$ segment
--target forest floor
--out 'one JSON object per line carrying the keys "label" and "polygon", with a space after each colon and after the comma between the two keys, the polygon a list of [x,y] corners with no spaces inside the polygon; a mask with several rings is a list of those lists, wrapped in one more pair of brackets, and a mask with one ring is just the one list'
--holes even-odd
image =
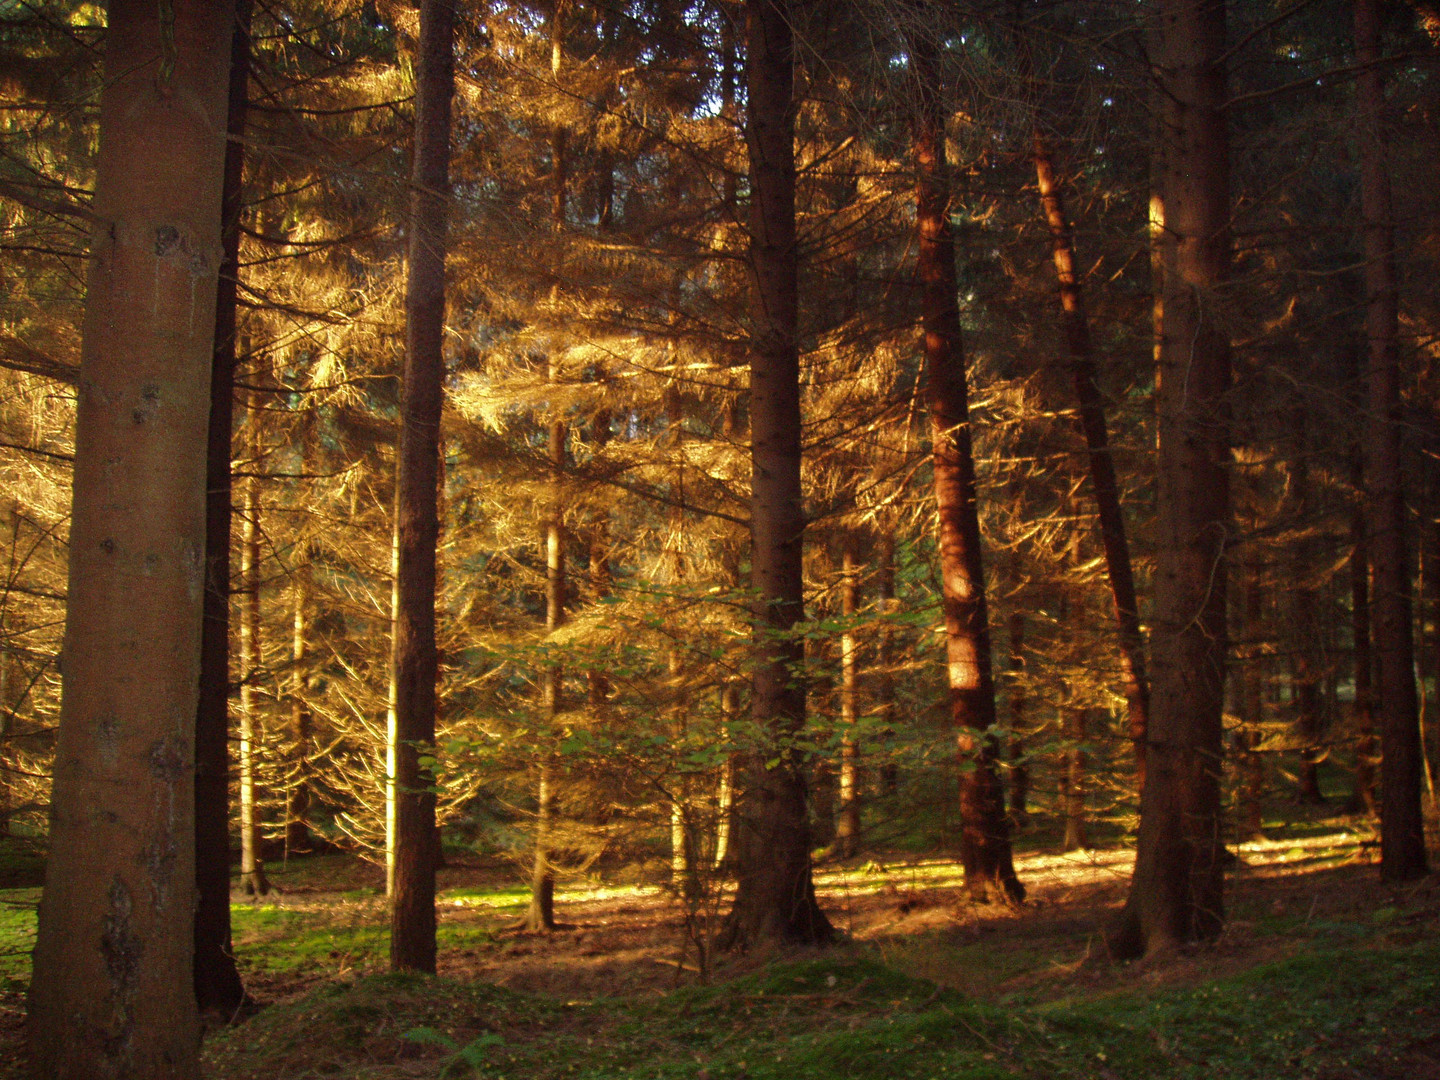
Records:
{"label": "forest floor", "polygon": [[[216,1020],[205,1042],[206,1076],[216,1080],[677,1077],[744,1080],[859,1077],[1098,1078],[1216,1077],[1440,1080],[1440,879],[1399,889],[1380,885],[1369,826],[1335,818],[1291,822],[1266,841],[1241,846],[1227,883],[1227,922],[1218,942],[1163,962],[1117,963],[1107,956],[1100,930],[1123,898],[1132,859],[1128,851],[1029,852],[1016,859],[1030,896],[1022,908],[970,903],[953,860],[881,855],[818,870],[819,899],[845,938],[838,947],[703,958],[722,905],[682,902],[666,889],[583,879],[562,885],[556,900],[561,929],[541,936],[515,929],[527,897],[512,866],[454,862],[440,874],[439,979],[387,975],[384,901],[376,868],[344,856],[313,857],[271,867],[275,890],[261,898],[234,897],[235,948],[255,1006],[229,1024]],[[0,890],[0,1076],[20,1076],[23,997],[36,889]]]}

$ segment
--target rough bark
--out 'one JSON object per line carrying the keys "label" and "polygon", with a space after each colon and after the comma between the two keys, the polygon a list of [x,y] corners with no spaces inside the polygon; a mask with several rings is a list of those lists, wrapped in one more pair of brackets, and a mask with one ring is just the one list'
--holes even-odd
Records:
{"label": "rough bark", "polygon": [[1223,400],[1230,384],[1229,346],[1218,318],[1228,272],[1230,203],[1224,79],[1225,15],[1223,0],[1157,0],[1153,70],[1163,105],[1160,120],[1160,191],[1166,228],[1162,244],[1163,317],[1156,398],[1159,431],[1157,553],[1149,741],[1136,865],[1127,903],[1109,944],[1116,955],[1166,952],[1217,934],[1224,923],[1220,786],[1226,633],[1226,543],[1229,538],[1228,427]]}
{"label": "rough bark", "polygon": [[1395,262],[1394,215],[1386,157],[1384,84],[1381,62],[1378,0],[1354,0],[1355,55],[1363,68],[1358,78],[1361,191],[1364,249],[1367,416],[1364,455],[1368,545],[1373,587],[1370,603],[1372,651],[1376,667],[1375,700],[1381,739],[1381,876],[1391,883],[1412,880],[1427,873],[1421,805],[1422,756],[1419,735],[1411,607],[1400,452],[1400,369],[1398,347],[1398,289]]}
{"label": "rough bark", "polygon": [[406,339],[396,493],[396,600],[391,661],[395,688],[394,869],[390,908],[390,960],[392,969],[434,973],[436,961],[435,883],[437,850],[433,758],[436,728],[438,663],[435,604],[437,579],[439,447],[444,367],[445,267],[449,189],[450,115],[453,92],[453,0],[422,0],[417,51],[414,160],[412,169],[406,298]]}
{"label": "rough bark", "polygon": [[232,34],[222,204],[222,259],[219,272],[210,391],[206,479],[206,573],[203,606],[200,684],[195,733],[195,837],[197,898],[194,925],[193,980],[200,1011],[232,1017],[247,998],[232,952],[230,903],[229,764],[230,634],[230,559],[232,516],[232,436],[237,334],[238,263],[244,158],[243,141],[248,101],[250,1],[238,0]]}
{"label": "rough bark", "polygon": [[945,149],[944,109],[933,45],[918,36],[910,44],[921,99],[915,127],[919,261],[925,361],[925,395],[930,421],[937,515],[951,723],[956,735],[960,783],[961,855],[969,894],[978,901],[992,895],[1018,903],[1025,894],[1014,870],[998,760],[995,691],[980,539],[965,357],[959,317],[954,243],[950,220],[950,188]]}
{"label": "rough bark", "polygon": [[1049,147],[1037,128],[1033,141],[1033,154],[1042,206],[1051,236],[1053,259],[1059,284],[1063,327],[1082,430],[1086,442],[1088,470],[1097,510],[1121,655],[1122,679],[1127,705],[1128,732],[1134,747],[1138,791],[1144,786],[1147,732],[1149,721],[1149,693],[1139,609],[1114,463],[1109,444],[1103,397],[1098,386],[1095,351],[1076,263],[1072,233]]}
{"label": "rough bark", "polygon": [[757,941],[825,942],[834,931],[815,899],[811,867],[804,754],[799,742],[807,718],[802,643],[792,630],[804,616],[802,560],[805,520],[801,486],[801,420],[797,331],[798,293],[795,209],[793,42],[786,0],[746,0],[748,111],[746,126],[751,196],[749,266],[752,279],[750,385],[752,488],[751,527],[755,665],[752,684],[752,717],[763,744],[744,753],[735,808],[736,895],[720,936],[721,947],[740,948]]}
{"label": "rough bark", "polygon": [[79,387],[62,700],[51,814],[50,846],[30,991],[30,1035],[37,1074],[58,1080],[191,1079],[198,1075],[198,1021],[192,967],[194,924],[194,740],[205,572],[206,446],[218,276],[227,89],[234,4],[177,0],[164,5],[115,0],[109,6],[100,112],[100,141]]}

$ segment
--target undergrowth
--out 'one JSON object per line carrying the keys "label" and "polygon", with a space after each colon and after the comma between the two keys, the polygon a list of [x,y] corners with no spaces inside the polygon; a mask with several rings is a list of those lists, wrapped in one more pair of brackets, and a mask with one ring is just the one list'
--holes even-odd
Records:
{"label": "undergrowth", "polygon": [[1019,1006],[980,1001],[911,977],[849,949],[786,963],[723,984],[679,990],[663,997],[565,1002],[466,982],[383,974],[325,988],[300,1001],[275,1007],[208,1042],[208,1075],[218,1080],[367,1080],[449,1076],[515,1080],[601,1080],[643,1077],[709,1080],[887,1080],[925,1078],[1064,1080],[1130,1078],[1270,1080],[1280,1077],[1399,1079],[1433,1075],[1440,1004],[1440,944],[1428,940],[1403,949],[1340,947],[1191,986]]}

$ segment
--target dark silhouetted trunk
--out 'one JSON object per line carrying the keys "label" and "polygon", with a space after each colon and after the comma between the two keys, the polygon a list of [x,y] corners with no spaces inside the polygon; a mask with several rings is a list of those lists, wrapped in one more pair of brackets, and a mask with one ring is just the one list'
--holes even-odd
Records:
{"label": "dark silhouetted trunk", "polygon": [[958,308],[954,242],[950,222],[950,182],[945,153],[944,106],[933,45],[917,36],[910,45],[921,98],[916,124],[917,213],[926,374],[925,387],[932,437],[951,720],[957,739],[960,791],[961,857],[970,896],[981,901],[995,892],[1017,903],[1025,892],[1014,872],[1003,789],[997,767],[996,713],[990,637],[981,552],[964,354]]}
{"label": "dark silhouetted trunk", "polygon": [[1374,589],[1370,601],[1372,652],[1376,667],[1375,698],[1381,737],[1381,874],[1386,881],[1410,881],[1427,873],[1421,805],[1422,756],[1419,733],[1404,506],[1400,467],[1400,369],[1398,347],[1398,289],[1395,265],[1393,206],[1386,158],[1385,111],[1378,0],[1354,0],[1356,57],[1363,68],[1358,78],[1360,166],[1365,268],[1365,327],[1368,346],[1366,432],[1364,441],[1367,541]]}
{"label": "dark silhouetted trunk", "polygon": [[1264,758],[1260,751],[1264,713],[1265,664],[1262,571],[1257,559],[1252,559],[1244,567],[1246,578],[1243,589],[1243,627],[1240,633],[1246,646],[1239,673],[1241,682],[1239,693],[1240,728],[1236,735],[1240,783],[1236,820],[1237,839],[1242,842],[1263,839],[1263,797],[1265,790]]}
{"label": "dark silhouetted trunk", "polygon": [[1351,813],[1378,814],[1375,786],[1375,769],[1379,747],[1375,734],[1374,716],[1373,665],[1370,636],[1368,552],[1365,537],[1365,509],[1357,507],[1351,514],[1352,549],[1349,561],[1353,655],[1355,760],[1351,795],[1346,808]]}
{"label": "dark silhouetted trunk", "polygon": [[1151,711],[1137,860],[1127,903],[1110,944],[1119,956],[1171,951],[1184,943],[1216,936],[1224,922],[1220,790],[1226,642],[1226,543],[1229,537],[1229,435],[1224,400],[1230,384],[1229,346],[1218,320],[1230,260],[1228,140],[1224,112],[1225,7],[1222,0],[1159,0],[1154,6],[1156,51],[1151,58],[1159,90],[1160,190],[1166,227],[1162,241],[1163,321],[1156,399],[1159,437],[1155,618],[1151,638]]}
{"label": "dark silhouetted trunk", "polygon": [[1086,848],[1088,844],[1085,787],[1085,774],[1087,762],[1085,743],[1088,733],[1088,710],[1078,708],[1069,710],[1066,720],[1066,737],[1068,745],[1065,752],[1061,785],[1061,799],[1064,810],[1065,828],[1062,847],[1067,852]]}
{"label": "dark silhouetted trunk", "polygon": [[1034,135],[1034,158],[1042,205],[1051,235],[1053,258],[1059,283],[1064,333],[1077,400],[1080,423],[1086,444],[1089,474],[1096,503],[1119,641],[1129,734],[1134,746],[1138,791],[1144,785],[1146,736],[1149,720],[1149,688],[1145,668],[1144,641],[1114,462],[1109,443],[1103,400],[1096,379],[1097,365],[1081,283],[1076,270],[1072,233],[1048,146],[1037,129]]}
{"label": "dark silhouetted trunk", "polygon": [[406,340],[396,492],[396,597],[391,661],[395,698],[393,889],[390,898],[390,958],[392,970],[436,971],[436,806],[434,769],[424,760],[434,753],[437,704],[438,655],[436,637],[439,454],[444,375],[443,342],[446,297],[445,270],[449,194],[450,117],[453,88],[453,0],[421,0],[417,56],[414,159],[412,171],[406,295]]}
{"label": "dark silhouetted trunk", "polygon": [[230,558],[232,515],[232,437],[237,335],[238,258],[244,161],[243,137],[248,101],[250,1],[237,2],[231,50],[222,208],[222,250],[217,297],[207,447],[205,593],[203,604],[200,684],[195,736],[195,800],[196,901],[193,970],[196,999],[201,1011],[231,1017],[247,998],[232,952],[230,906],[229,762],[230,632]]}
{"label": "dark silhouetted trunk", "polygon": [[752,719],[762,745],[745,747],[736,805],[736,895],[719,940],[722,947],[741,948],[756,941],[825,942],[834,930],[816,902],[812,876],[804,755],[797,743],[806,721],[803,644],[793,629],[804,616],[802,557],[806,522],[801,489],[801,420],[797,329],[798,291],[795,209],[793,43],[786,0],[747,0],[746,5],[748,112],[746,127],[751,198],[749,263],[752,277],[750,395],[752,481],[751,532],[755,662],[752,686]]}
{"label": "dark silhouetted trunk", "polygon": [[108,9],[99,108],[99,145],[83,330],[69,555],[62,703],[56,750],[46,875],[30,984],[29,1030],[35,1075],[59,1078],[143,1077],[147,1080],[194,1080],[198,1075],[199,1030],[192,964],[195,924],[195,720],[197,715],[205,571],[207,434],[221,237],[227,91],[234,3],[176,0],[163,4],[113,0]]}

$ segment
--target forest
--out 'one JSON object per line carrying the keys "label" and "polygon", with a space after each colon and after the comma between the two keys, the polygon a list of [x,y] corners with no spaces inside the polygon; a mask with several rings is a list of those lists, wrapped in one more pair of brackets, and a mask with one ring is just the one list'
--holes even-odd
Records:
{"label": "forest", "polygon": [[1440,1077],[1440,800],[1440,183],[1440,7],[1418,0],[0,0],[0,1074],[49,1080],[400,1077],[1094,1077]]}

